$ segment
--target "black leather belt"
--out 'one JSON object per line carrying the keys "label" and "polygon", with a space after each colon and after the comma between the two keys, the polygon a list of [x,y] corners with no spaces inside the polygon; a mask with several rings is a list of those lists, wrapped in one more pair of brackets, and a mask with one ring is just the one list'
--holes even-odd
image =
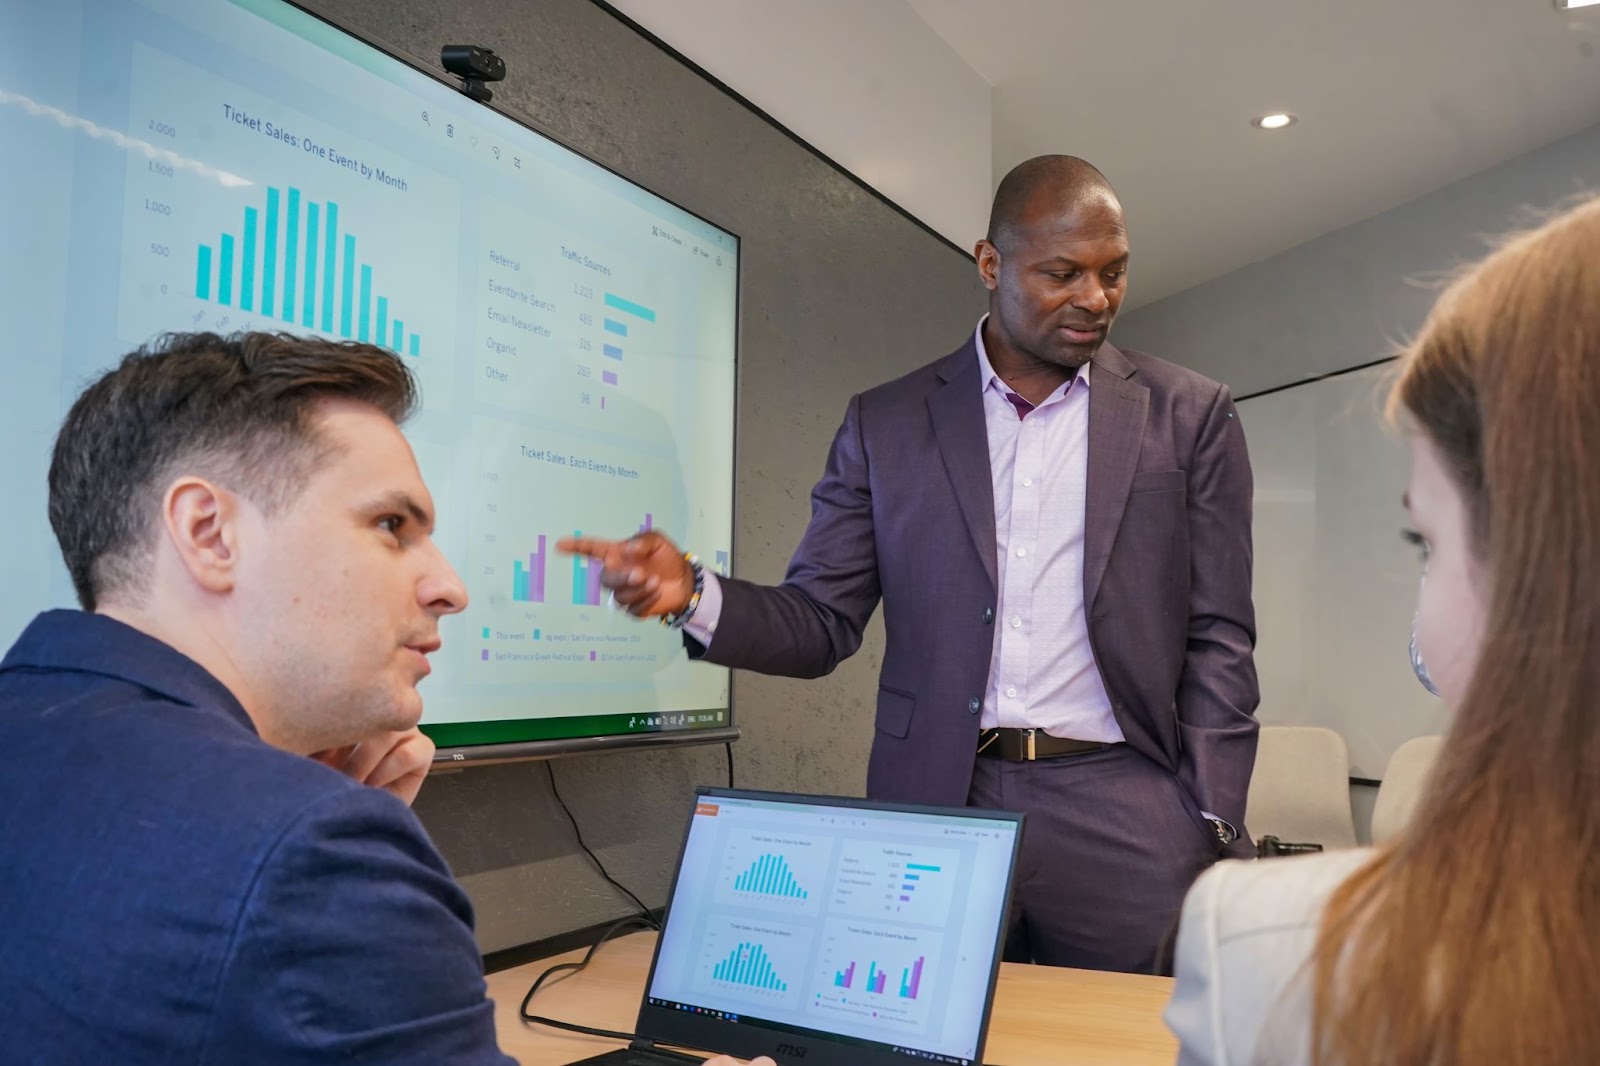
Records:
{"label": "black leather belt", "polygon": [[994,728],[980,730],[976,754],[984,757],[997,758],[1013,761],[1025,761],[1079,755],[1104,750],[1108,745],[1104,743],[1084,741],[1052,736],[1039,729],[1027,728]]}

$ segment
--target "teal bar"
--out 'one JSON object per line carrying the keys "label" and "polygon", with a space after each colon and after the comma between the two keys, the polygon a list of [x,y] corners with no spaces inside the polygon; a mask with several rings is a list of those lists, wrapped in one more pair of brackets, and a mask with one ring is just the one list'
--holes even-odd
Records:
{"label": "teal bar", "polygon": [[225,234],[221,236],[219,265],[218,297],[217,302],[225,306],[230,305],[232,300],[232,273],[234,240],[231,235]]}
{"label": "teal bar", "polygon": [[377,326],[375,334],[375,341],[381,345],[388,337],[388,301],[386,297],[379,296],[377,300]]}
{"label": "teal bar", "polygon": [[285,237],[286,243],[285,254],[282,316],[284,320],[292,323],[294,319],[295,289],[295,281],[298,264],[297,259],[299,231],[299,215],[300,191],[292,186],[289,191]]}
{"label": "teal bar", "polygon": [[331,201],[327,203],[326,218],[326,231],[324,243],[323,300],[321,327],[324,332],[333,332],[333,305],[336,256],[336,240],[338,205]]}
{"label": "teal bar", "polygon": [[210,246],[198,245],[198,253],[196,283],[196,297],[208,301],[210,297],[210,276],[212,256],[212,250]]}
{"label": "teal bar", "polygon": [[254,295],[254,268],[256,255],[258,211],[253,207],[246,207],[244,213],[244,229],[240,279],[239,308],[248,312],[253,309]]}
{"label": "teal bar", "polygon": [[356,241],[354,235],[346,234],[344,238],[344,258],[342,273],[341,313],[339,335],[347,340],[352,336],[352,310],[354,295],[354,281]]}
{"label": "teal bar", "polygon": [[942,868],[938,866],[908,863],[905,869],[912,870],[916,870],[930,872],[939,872]]}
{"label": "teal bar", "polygon": [[396,318],[392,325],[392,341],[391,348],[397,353],[402,352],[402,344],[404,331],[402,321]]}
{"label": "teal bar", "polygon": [[409,337],[409,344],[408,351],[411,356],[420,356],[419,343],[419,336],[413,333]]}
{"label": "teal bar", "polygon": [[372,271],[370,265],[362,264],[360,271],[360,284],[357,340],[367,342],[369,338],[371,319],[371,293]]}
{"label": "teal bar", "polygon": [[265,315],[274,315],[276,275],[276,263],[278,232],[279,189],[268,186],[267,193],[263,271],[263,293],[260,311]]}
{"label": "teal bar", "polygon": [[315,292],[317,272],[316,244],[319,225],[319,205],[314,202],[308,202],[307,207],[306,242],[305,247],[306,281],[302,301],[302,324],[309,329],[315,326]]}
{"label": "teal bar", "polygon": [[618,309],[650,322],[656,321],[656,311],[608,292],[604,298],[604,305]]}
{"label": "teal bar", "polygon": [[[574,556],[574,575],[573,604],[585,604],[587,600],[587,587],[584,557],[580,556]],[[574,537],[581,537],[581,530],[574,530]]]}

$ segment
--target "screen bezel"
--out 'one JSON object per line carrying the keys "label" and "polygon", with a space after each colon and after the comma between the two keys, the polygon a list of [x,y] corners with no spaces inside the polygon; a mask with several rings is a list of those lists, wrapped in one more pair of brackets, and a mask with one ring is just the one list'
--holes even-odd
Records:
{"label": "screen bezel", "polygon": [[[439,746],[432,760],[432,772],[500,763],[642,748],[728,743],[740,738],[731,677],[727,706],[687,709],[666,713],[694,715],[726,711],[725,723],[622,732],[584,732],[581,722],[621,718],[616,714],[505,719],[420,726]],[[734,281],[733,422],[729,446],[734,473],[730,489],[729,559],[737,558],[738,520],[737,470],[740,417],[740,344],[742,329],[743,238],[737,231],[650,188],[525,117],[512,114],[493,101],[478,102],[478,107],[547,141],[644,192],[726,233],[732,239],[739,262]],[[397,48],[320,11],[303,0],[252,0],[252,4],[273,5],[299,12],[335,30],[381,57],[421,74],[452,95],[464,95],[449,73],[427,65]],[[492,740],[496,732],[516,731],[517,725],[525,735]],[[561,728],[565,722],[578,727],[574,733]],[[476,727],[480,732],[469,735],[467,727]]]}
{"label": "screen bezel", "polygon": [[[815,1030],[728,1020],[651,1005],[650,994],[664,939],[658,935],[641,997],[635,1031],[638,1036],[658,1044],[688,1047],[750,1059],[765,1054],[780,1063],[806,1058],[809,1052],[825,1048],[830,1066],[903,1066],[914,1061],[929,1061],[922,1054],[897,1053],[882,1045],[847,1043]],[[975,1066],[982,1061],[1002,956],[1025,818],[1022,813],[967,807],[945,807],[881,802],[855,797],[840,797],[699,786],[690,805],[661,923],[663,931],[669,922],[696,809],[701,799],[737,799],[796,804],[817,804],[852,809],[934,815],[1015,823],[1011,862],[1006,872],[1000,917],[979,1022],[981,1039],[977,1055],[969,1061]],[[949,1057],[941,1056],[930,1061],[943,1062]],[[797,1054],[785,1047],[804,1049]]]}

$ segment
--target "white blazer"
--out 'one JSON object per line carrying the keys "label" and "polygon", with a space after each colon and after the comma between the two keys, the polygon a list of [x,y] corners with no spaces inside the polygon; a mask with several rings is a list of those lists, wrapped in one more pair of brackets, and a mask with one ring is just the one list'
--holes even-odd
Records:
{"label": "white blazer", "polygon": [[1308,1062],[1311,1007],[1309,961],[1325,903],[1337,885],[1372,857],[1372,849],[1355,849],[1304,856],[1218,863],[1197,881],[1185,900],[1176,950],[1174,990],[1164,1020],[1180,1041],[1179,1066],[1302,1066]]}

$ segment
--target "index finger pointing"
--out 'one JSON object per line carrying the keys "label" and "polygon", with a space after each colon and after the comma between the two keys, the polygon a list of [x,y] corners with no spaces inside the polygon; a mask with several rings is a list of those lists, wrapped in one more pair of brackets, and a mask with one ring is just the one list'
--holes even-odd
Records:
{"label": "index finger pointing", "polygon": [[619,546],[619,542],[593,537],[562,537],[556,543],[557,550],[565,553],[600,558],[604,557]]}

